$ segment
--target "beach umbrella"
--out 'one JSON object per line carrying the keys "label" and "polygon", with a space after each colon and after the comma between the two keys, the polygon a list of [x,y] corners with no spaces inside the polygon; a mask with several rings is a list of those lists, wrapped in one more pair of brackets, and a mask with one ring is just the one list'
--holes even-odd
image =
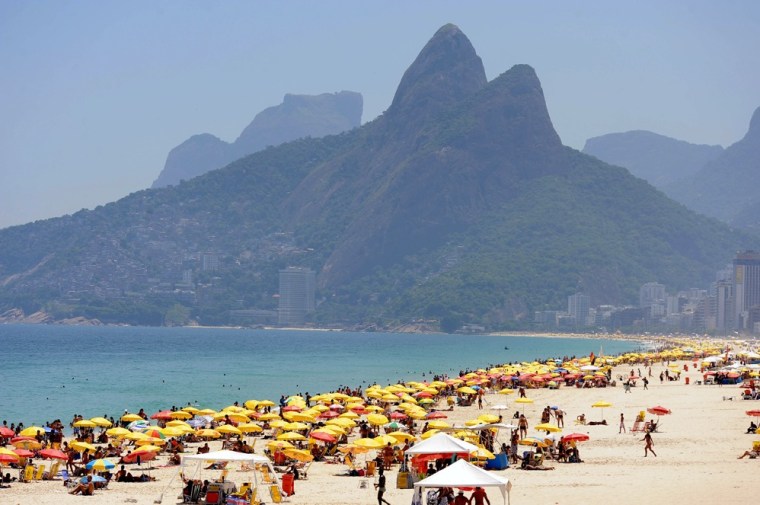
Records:
{"label": "beach umbrella", "polygon": [[216,429],[219,433],[226,434],[237,435],[241,436],[242,432],[236,427],[231,425],[222,425],[216,428]]}
{"label": "beach umbrella", "polygon": [[290,432],[281,434],[277,436],[277,440],[288,441],[301,441],[306,440],[306,437],[296,432]]}
{"label": "beach umbrella", "polygon": [[412,441],[415,440],[415,436],[407,433],[397,431],[393,431],[395,432],[388,433],[388,435],[397,439],[404,442],[408,441]]}
{"label": "beach umbrella", "polygon": [[394,412],[390,414],[390,418],[396,420],[402,420],[407,418],[408,417],[405,413],[398,411],[394,411]]}
{"label": "beach umbrella", "polygon": [[136,452],[132,454],[147,452],[156,453],[161,452],[162,448],[158,446],[150,444],[146,445],[144,445],[140,446],[139,450],[135,451]]}
{"label": "beach umbrella", "polygon": [[484,459],[489,460],[497,458],[492,452],[480,446],[476,451],[470,453],[470,459]]}
{"label": "beach umbrella", "polygon": [[142,446],[151,445],[163,445],[167,443],[167,441],[163,439],[152,437],[146,437],[136,440],[134,444]]}
{"label": "beach umbrella", "polygon": [[572,433],[562,437],[561,440],[564,442],[580,442],[587,441],[591,438],[587,434],[577,433]]}
{"label": "beach umbrella", "polygon": [[329,443],[334,443],[338,441],[336,437],[325,432],[319,431],[315,431],[311,433],[310,432],[309,437],[313,439]]}
{"label": "beach umbrella", "polygon": [[651,414],[659,416],[664,415],[671,414],[671,410],[661,406],[654,406],[656,407],[647,408],[647,412],[651,413]]}
{"label": "beach umbrella", "polygon": [[535,426],[533,428],[539,431],[554,432],[558,432],[562,431],[562,429],[555,425],[548,423],[542,423]]}
{"label": "beach umbrella", "polygon": [[21,458],[29,458],[34,457],[34,452],[31,451],[26,449],[14,449],[13,452]]}
{"label": "beach umbrella", "polygon": [[4,426],[0,426],[0,437],[6,438],[10,438],[15,436],[15,432],[9,428],[8,428]]}
{"label": "beach umbrella", "polygon": [[448,423],[444,421],[439,420],[435,420],[428,423],[427,423],[429,428],[434,429],[439,429],[448,428],[452,426]]}
{"label": "beach umbrella", "polygon": [[499,416],[498,416],[491,414],[483,414],[476,418],[486,424],[491,423],[495,423],[499,421]]}
{"label": "beach umbrella", "polygon": [[32,426],[27,428],[26,428],[19,433],[20,436],[29,437],[34,437],[38,435],[45,435],[45,428],[40,427],[36,426]]}
{"label": "beach umbrella", "polygon": [[353,445],[360,447],[363,447],[369,449],[379,449],[383,447],[383,446],[379,440],[367,438],[361,438],[354,441]]}
{"label": "beach umbrella", "polygon": [[150,437],[160,439],[165,439],[166,435],[160,429],[156,428],[149,428],[143,431],[142,430],[142,434],[148,437]]}
{"label": "beach umbrella", "polygon": [[508,410],[510,408],[505,404],[499,404],[492,407],[490,408],[493,410],[500,411],[504,410]]}
{"label": "beach umbrella", "polygon": [[313,461],[314,457],[312,454],[305,450],[295,449],[286,449],[281,452],[288,457],[294,459],[298,461],[305,462]]}
{"label": "beach umbrella", "polygon": [[246,433],[255,433],[262,432],[263,428],[256,424],[250,422],[248,423],[240,423],[237,427],[241,432]]}
{"label": "beach umbrella", "polygon": [[601,410],[602,416],[602,420],[604,420],[604,408],[607,408],[612,407],[612,403],[604,401],[598,401],[591,405],[592,408],[600,408]]}
{"label": "beach umbrella", "polygon": [[4,448],[0,448],[0,463],[17,463],[20,459],[18,455],[17,455],[11,451],[6,452],[2,452]]}
{"label": "beach umbrella", "polygon": [[47,459],[53,459],[68,460],[68,455],[62,451],[57,449],[44,449],[39,452],[40,456]]}
{"label": "beach umbrella", "polygon": [[110,470],[114,468],[115,464],[111,461],[107,459],[97,459],[89,462],[85,467],[89,470],[95,470],[101,472]]}
{"label": "beach umbrella", "polygon": [[279,415],[275,413],[265,413],[267,414],[262,414],[259,418],[260,421],[271,421],[281,419]]}
{"label": "beach umbrella", "polygon": [[[155,459],[157,454],[155,451],[148,450],[144,447],[139,450],[131,453],[127,455],[122,458],[125,463],[133,463],[137,462],[139,457],[140,462],[149,461]],[[159,450],[161,448],[154,448]]]}
{"label": "beach umbrella", "polygon": [[746,415],[754,417],[760,417],[760,409],[753,409],[755,410],[750,410],[745,412]]}
{"label": "beach umbrella", "polygon": [[290,442],[282,440],[278,441],[277,440],[267,443],[266,445],[269,450],[273,452],[278,450],[291,449],[296,448]]}
{"label": "beach umbrella", "polygon": [[400,445],[401,441],[395,437],[388,434],[386,434],[379,436],[375,437],[375,439],[383,448],[389,445],[393,446]]}
{"label": "beach umbrella", "polygon": [[171,420],[172,411],[170,410],[163,410],[165,411],[160,411],[155,413],[150,416],[151,419],[162,420]]}
{"label": "beach umbrella", "polygon": [[405,430],[407,429],[404,425],[394,421],[391,422],[385,425],[383,425],[384,429],[389,430]]}
{"label": "beach umbrella", "polygon": [[[162,434],[168,437],[176,437],[184,435],[185,431],[179,427],[173,426],[168,426],[160,430]],[[188,429],[192,430],[188,425]]]}
{"label": "beach umbrella", "polygon": [[213,429],[201,429],[197,431],[196,432],[196,436],[200,437],[201,438],[211,438],[215,439],[221,437],[221,433]]}
{"label": "beach umbrella", "polygon": [[126,413],[128,414],[124,414],[121,418],[121,421],[128,422],[144,421],[146,423],[148,422],[145,420],[140,416],[136,414],[132,413]]}
{"label": "beach umbrella", "polygon": [[192,414],[195,414],[199,412],[199,409],[192,406],[188,406],[184,407],[180,410],[188,412]]}
{"label": "beach umbrella", "polygon": [[477,390],[476,390],[471,387],[467,386],[462,386],[464,387],[460,387],[455,391],[465,394],[477,394]]}
{"label": "beach umbrella", "polygon": [[389,419],[385,416],[381,414],[378,414],[369,414],[367,417],[367,421],[372,425],[377,426],[381,426],[388,423]]}
{"label": "beach umbrella", "polygon": [[440,411],[434,411],[429,413],[428,413],[425,418],[430,420],[435,419],[443,419],[448,417],[446,414]]}
{"label": "beach umbrella", "polygon": [[112,425],[111,421],[103,417],[95,417],[90,419],[91,422],[100,427],[111,427]]}
{"label": "beach umbrella", "polygon": [[440,432],[440,430],[436,429],[430,429],[422,434],[420,437],[422,440],[426,440],[431,437]]}
{"label": "beach umbrella", "polygon": [[197,418],[189,420],[185,423],[194,428],[199,428],[206,425],[208,421],[205,418],[201,417],[202,418]]}
{"label": "beach umbrella", "polygon": [[187,428],[193,428],[188,423],[182,420],[174,420],[166,423],[167,428],[168,427],[177,427],[182,429]]}
{"label": "beach umbrella", "polygon": [[519,440],[517,444],[521,445],[539,447],[546,448],[550,444],[547,444],[545,440],[534,437],[527,437]]}
{"label": "beach umbrella", "polygon": [[170,416],[172,419],[179,420],[187,420],[192,418],[193,414],[184,410],[180,410],[180,411],[171,412]]}
{"label": "beach umbrella", "polygon": [[11,441],[11,443],[14,447],[23,449],[32,450],[38,450],[42,448],[42,444],[34,439],[24,438],[16,438]]}
{"label": "beach umbrella", "polygon": [[91,452],[93,453],[97,451],[97,448],[89,443],[77,441],[70,442],[70,446],[78,451],[87,452]]}
{"label": "beach umbrella", "polygon": [[85,476],[80,479],[80,482],[84,484],[85,484],[91,481],[90,480],[94,483],[105,483],[107,479],[103,477],[97,475],[94,475],[90,476]]}

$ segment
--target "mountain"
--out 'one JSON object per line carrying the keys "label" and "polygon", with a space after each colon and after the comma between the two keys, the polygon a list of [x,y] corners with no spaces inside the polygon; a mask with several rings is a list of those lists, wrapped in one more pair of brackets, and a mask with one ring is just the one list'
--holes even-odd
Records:
{"label": "mountain", "polygon": [[663,189],[673,183],[693,175],[707,163],[719,157],[724,149],[717,145],[698,145],[664,136],[649,131],[637,130],[620,133],[613,133],[591,138],[586,141],[583,152],[594,156],[607,163],[627,168],[632,174],[645,180],[659,189]]}
{"label": "mountain", "polygon": [[[730,146],[718,157],[705,165],[702,169],[692,176],[669,186],[667,191],[672,197],[699,212],[730,223],[738,217],[742,223],[748,221],[747,213],[751,213],[750,207],[760,204],[760,195],[754,182],[760,180],[760,107],[752,115],[748,131],[743,139]],[[756,215],[755,221],[760,220],[760,216]]]}
{"label": "mountain", "polygon": [[193,136],[170,151],[163,169],[151,188],[158,188],[172,185],[224,166],[235,160],[263,149],[269,146],[275,146],[304,137],[320,137],[339,133],[360,126],[363,104],[361,93],[342,91],[337,93],[316,95],[298,95],[286,94],[282,104],[261,111],[233,143],[228,143],[208,133]]}
{"label": "mountain", "polygon": [[313,320],[321,324],[385,323],[428,319],[480,322],[490,329],[530,327],[534,310],[565,307],[567,296],[581,290],[591,296],[592,303],[635,303],[641,283],[657,280],[676,290],[707,284],[737,250],[759,246],[757,241],[686,209],[629,172],[562,145],[549,116],[539,78],[531,67],[518,64],[489,82],[471,42],[454,24],[440,28],[404,74],[389,109],[373,121],[342,134],[294,141],[255,153],[216,170],[171,187],[142,191],[100,208],[0,231],[0,314],[15,307],[28,314],[41,310],[57,319],[84,317],[108,323],[161,324],[187,318],[203,324],[229,324],[240,310],[276,308],[279,269],[297,264],[318,271],[318,308]]}

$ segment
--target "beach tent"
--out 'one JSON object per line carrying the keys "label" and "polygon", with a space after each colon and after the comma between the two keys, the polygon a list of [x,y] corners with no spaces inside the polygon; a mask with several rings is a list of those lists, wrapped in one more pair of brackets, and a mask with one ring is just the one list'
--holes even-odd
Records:
{"label": "beach tent", "polygon": [[437,434],[415,445],[406,451],[405,453],[413,456],[418,455],[423,455],[438,454],[450,456],[455,455],[462,457],[469,457],[469,454],[477,450],[478,446],[453,437],[445,433],[437,433]]}
{"label": "beach tent", "polygon": [[509,504],[509,493],[511,489],[511,484],[507,478],[495,475],[476,466],[464,460],[459,460],[444,469],[414,484],[414,488],[420,488],[423,494],[425,488],[458,487],[456,488],[465,487],[471,488],[478,487],[496,487],[500,490],[505,504]]}
{"label": "beach tent", "polygon": [[[205,462],[236,462],[247,463],[251,465],[262,464],[267,466],[270,474],[274,480],[276,485],[280,488],[279,480],[270,460],[266,457],[258,454],[249,454],[227,450],[220,450],[202,454],[187,455],[182,457],[181,465],[182,471],[188,465],[197,464],[196,470],[196,474]],[[258,485],[256,473],[254,470],[254,487]]]}

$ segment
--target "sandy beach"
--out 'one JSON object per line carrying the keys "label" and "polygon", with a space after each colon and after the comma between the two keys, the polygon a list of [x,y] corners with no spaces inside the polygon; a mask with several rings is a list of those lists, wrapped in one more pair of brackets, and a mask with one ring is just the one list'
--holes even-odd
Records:
{"label": "sandy beach", "polygon": [[[547,462],[556,469],[547,472],[521,470],[516,466],[495,473],[512,481],[511,504],[615,503],[620,504],[661,503],[715,503],[731,497],[742,500],[751,488],[760,460],[736,459],[760,437],[744,433],[751,420],[744,411],[760,408],[760,401],[742,400],[739,385],[696,385],[703,375],[691,367],[676,381],[660,383],[658,376],[666,367],[659,362],[652,366],[653,377],[646,391],[639,382],[628,394],[618,380],[616,387],[581,389],[563,386],[557,389],[529,389],[528,394],[536,403],[523,406],[514,403],[515,395],[487,394],[482,411],[475,406],[459,407],[447,413],[449,424],[461,425],[483,413],[496,413],[491,406],[507,403],[511,410],[503,412],[506,423],[515,410],[524,410],[531,427],[539,422],[542,407],[556,405],[566,412],[563,435],[575,432],[589,434],[590,440],[579,445],[583,464]],[[77,504],[85,502],[112,505],[126,503],[151,504],[159,500],[166,504],[180,503],[181,479],[177,476],[179,467],[163,467],[167,456],[159,456],[149,473],[158,480],[145,483],[110,483],[108,489],[96,491],[95,497],[70,496],[60,481],[13,482],[10,488],[0,489],[0,504]],[[344,476],[346,465],[317,462],[310,467],[308,480],[295,481],[295,494],[285,500],[292,505],[343,504],[372,504],[377,502],[372,479]],[[663,416],[658,431],[653,434],[655,456],[644,457],[643,433],[619,433],[619,416],[623,412],[629,431],[637,413],[657,404],[672,409],[672,414]],[[396,488],[397,464],[388,474],[388,490],[385,497],[392,505],[409,505],[412,500],[412,490]],[[239,471],[239,464],[229,472],[228,479],[240,484],[251,479],[251,474]],[[606,419],[609,425],[578,425],[574,419],[581,414],[591,421]],[[613,368],[612,378],[631,373],[631,365],[620,365]],[[614,406],[602,410],[590,406],[600,400],[610,402]],[[501,496],[494,489],[488,493],[494,505],[501,503]],[[509,431],[502,429],[497,440],[508,442]],[[219,472],[209,470],[202,473],[202,478],[214,478]],[[257,440],[256,452],[261,453],[265,442]],[[263,491],[264,503],[271,503],[268,493]],[[211,442],[212,450],[220,448],[221,442]],[[194,454],[198,444],[192,444],[188,450]],[[633,365],[634,369],[645,370],[643,365]]]}

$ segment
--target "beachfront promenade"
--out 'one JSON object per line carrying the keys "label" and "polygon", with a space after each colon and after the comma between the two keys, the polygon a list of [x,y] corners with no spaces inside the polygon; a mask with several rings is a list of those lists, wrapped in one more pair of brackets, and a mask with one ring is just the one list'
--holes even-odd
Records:
{"label": "beachfront promenade", "polygon": [[[565,463],[546,459],[543,465],[555,468],[551,471],[519,470],[520,463],[493,473],[511,480],[511,504],[615,502],[625,504],[670,502],[715,503],[729,496],[741,496],[751,490],[759,461],[747,458],[736,460],[759,436],[745,433],[752,418],[744,412],[760,408],[760,402],[742,399],[743,388],[738,385],[703,385],[702,359],[686,354],[668,355],[666,364],[659,355],[651,355],[651,377],[643,358],[634,364],[619,361],[606,370],[606,358],[597,358],[594,366],[601,365],[601,370],[579,370],[591,360],[547,365],[568,370],[553,378],[558,387],[526,388],[526,397],[534,403],[517,403],[518,387],[513,394],[500,394],[490,381],[479,385],[487,390],[480,410],[476,399],[471,406],[449,409],[447,400],[432,394],[430,403],[422,403],[426,413],[439,408],[446,417],[438,420],[459,427],[484,414],[503,416],[503,422],[518,424],[511,416],[518,410],[528,419],[528,435],[534,435],[546,405],[564,411],[564,429],[555,435],[556,439],[574,432],[588,436],[589,440],[577,444],[583,464]],[[12,482],[10,488],[0,489],[0,504],[68,504],[90,500],[100,504],[133,503],[178,503],[182,485],[177,466],[166,466],[169,456],[162,454],[139,468],[128,464],[127,469],[138,474],[147,466],[147,472],[155,481],[135,483],[110,482],[108,489],[96,490],[94,498],[69,495],[61,481]],[[378,477],[347,476],[349,469],[346,464],[317,461],[308,466],[308,480],[295,481],[295,494],[285,500],[295,505],[377,503],[373,483]],[[667,407],[671,413],[658,417],[647,412],[646,420],[659,420],[658,429],[652,435],[655,456],[644,457],[643,432],[629,433],[638,414],[655,406]],[[413,490],[395,488],[400,464],[393,464],[387,474],[388,489],[384,496],[392,505],[411,504]],[[565,385],[562,376],[578,372],[592,382],[602,382],[594,378],[606,374],[616,385],[582,388]],[[240,471],[242,465],[230,463],[227,478],[238,486],[253,479],[250,472]],[[363,405],[385,407],[385,414],[401,411],[401,401],[385,402],[374,393]],[[280,433],[267,430],[244,437],[262,455],[268,441],[262,435]],[[354,463],[361,468],[376,455],[376,450],[354,455]],[[640,377],[631,389],[622,386],[632,374],[648,377],[649,383],[645,390]],[[509,429],[497,432],[496,448],[503,442],[509,445]],[[201,479],[218,479],[220,470],[202,470]],[[725,357],[725,349],[718,343],[708,354]],[[659,380],[667,369],[669,375],[680,369],[677,380]],[[735,373],[755,375],[754,368],[737,367]],[[494,490],[489,492],[492,503],[499,504],[502,497]],[[189,443],[185,450],[192,455],[202,443]],[[258,496],[269,504],[271,497],[263,487]],[[349,443],[359,438],[359,428],[350,431]],[[373,413],[368,409],[354,420],[359,423]],[[620,433],[619,419],[622,412],[627,433]],[[467,387],[467,377],[461,383],[449,384],[456,389]],[[209,441],[212,450],[221,448],[221,440]],[[19,471],[4,467],[3,472],[18,476]],[[576,422],[579,415],[585,415],[586,425]],[[419,433],[426,420],[415,421]],[[51,461],[38,459],[33,461],[49,466]],[[508,409],[493,409],[505,403]],[[340,403],[333,398],[324,404]]]}

